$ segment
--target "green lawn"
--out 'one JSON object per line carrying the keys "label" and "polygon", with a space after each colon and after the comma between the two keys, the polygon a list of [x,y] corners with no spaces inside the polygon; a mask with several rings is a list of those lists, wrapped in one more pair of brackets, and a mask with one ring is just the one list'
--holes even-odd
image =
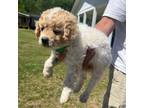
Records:
{"label": "green lawn", "polygon": [[[18,51],[19,55],[18,57],[19,61],[18,66],[19,73],[18,77],[18,81],[19,97],[18,95],[19,108],[97,108],[96,106],[100,106],[98,108],[101,108],[101,106],[103,95],[105,91],[107,83],[107,73],[106,71],[102,81],[97,85],[91,94],[87,103],[85,104],[79,102],[79,98],[80,94],[84,89],[83,87],[80,93],[72,94],[70,100],[66,103],[64,105],[60,105],[59,100],[63,85],[63,82],[66,71],[66,68],[63,62],[59,64],[54,68],[54,72],[53,77],[52,77],[48,79],[43,78],[42,71],[44,62],[48,57],[50,53],[50,49],[45,48],[41,46],[39,46],[36,38],[32,30],[19,29],[18,34],[18,41],[19,47],[18,45],[19,50]],[[86,82],[87,84],[87,79]]]}

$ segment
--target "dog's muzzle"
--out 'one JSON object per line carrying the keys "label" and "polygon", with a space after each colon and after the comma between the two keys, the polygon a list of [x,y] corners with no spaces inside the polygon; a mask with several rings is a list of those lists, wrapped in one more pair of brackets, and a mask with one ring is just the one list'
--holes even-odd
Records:
{"label": "dog's muzzle", "polygon": [[41,39],[43,47],[44,46],[49,46],[49,39],[47,37],[42,37]]}
{"label": "dog's muzzle", "polygon": [[54,41],[48,39],[48,37],[44,36],[42,38],[41,36],[39,43],[43,45],[45,47],[52,47],[54,45]]}

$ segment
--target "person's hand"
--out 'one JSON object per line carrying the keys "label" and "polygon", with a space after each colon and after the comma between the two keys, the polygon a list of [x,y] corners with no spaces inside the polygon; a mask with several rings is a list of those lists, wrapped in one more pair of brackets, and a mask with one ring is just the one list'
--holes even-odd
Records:
{"label": "person's hand", "polygon": [[83,63],[83,67],[87,66],[88,65],[90,60],[92,59],[95,54],[95,48],[88,48],[86,54],[86,56]]}

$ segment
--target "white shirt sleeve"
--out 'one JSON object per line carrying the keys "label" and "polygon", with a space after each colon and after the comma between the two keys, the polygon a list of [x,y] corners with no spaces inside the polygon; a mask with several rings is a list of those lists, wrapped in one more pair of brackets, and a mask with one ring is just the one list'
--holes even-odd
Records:
{"label": "white shirt sleeve", "polygon": [[108,4],[103,15],[104,16],[106,16],[117,20],[121,22],[125,22],[126,18],[126,1],[124,0],[109,0]]}

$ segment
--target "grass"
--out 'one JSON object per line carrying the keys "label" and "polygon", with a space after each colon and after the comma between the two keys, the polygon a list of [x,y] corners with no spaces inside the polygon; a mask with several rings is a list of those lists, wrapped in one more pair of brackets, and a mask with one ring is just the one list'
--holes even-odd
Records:
{"label": "grass", "polygon": [[[91,94],[87,103],[85,104],[79,102],[79,98],[80,94],[84,89],[83,87],[80,93],[72,94],[70,100],[66,103],[64,105],[60,105],[59,100],[63,85],[63,82],[65,74],[66,68],[63,62],[59,64],[54,68],[54,72],[53,77],[52,77],[48,79],[43,78],[42,71],[44,62],[48,57],[50,53],[50,49],[45,48],[41,46],[39,46],[37,41],[32,30],[20,29],[19,28],[18,35],[18,41],[19,47],[18,45],[19,51],[18,49],[19,55],[18,57],[19,61],[18,67],[19,72],[18,79],[18,87],[19,91],[18,102],[19,108],[101,108],[102,101],[103,95],[105,91],[107,83],[107,72],[105,72],[105,74],[102,80],[95,88]],[[85,82],[87,83],[87,79]]]}

